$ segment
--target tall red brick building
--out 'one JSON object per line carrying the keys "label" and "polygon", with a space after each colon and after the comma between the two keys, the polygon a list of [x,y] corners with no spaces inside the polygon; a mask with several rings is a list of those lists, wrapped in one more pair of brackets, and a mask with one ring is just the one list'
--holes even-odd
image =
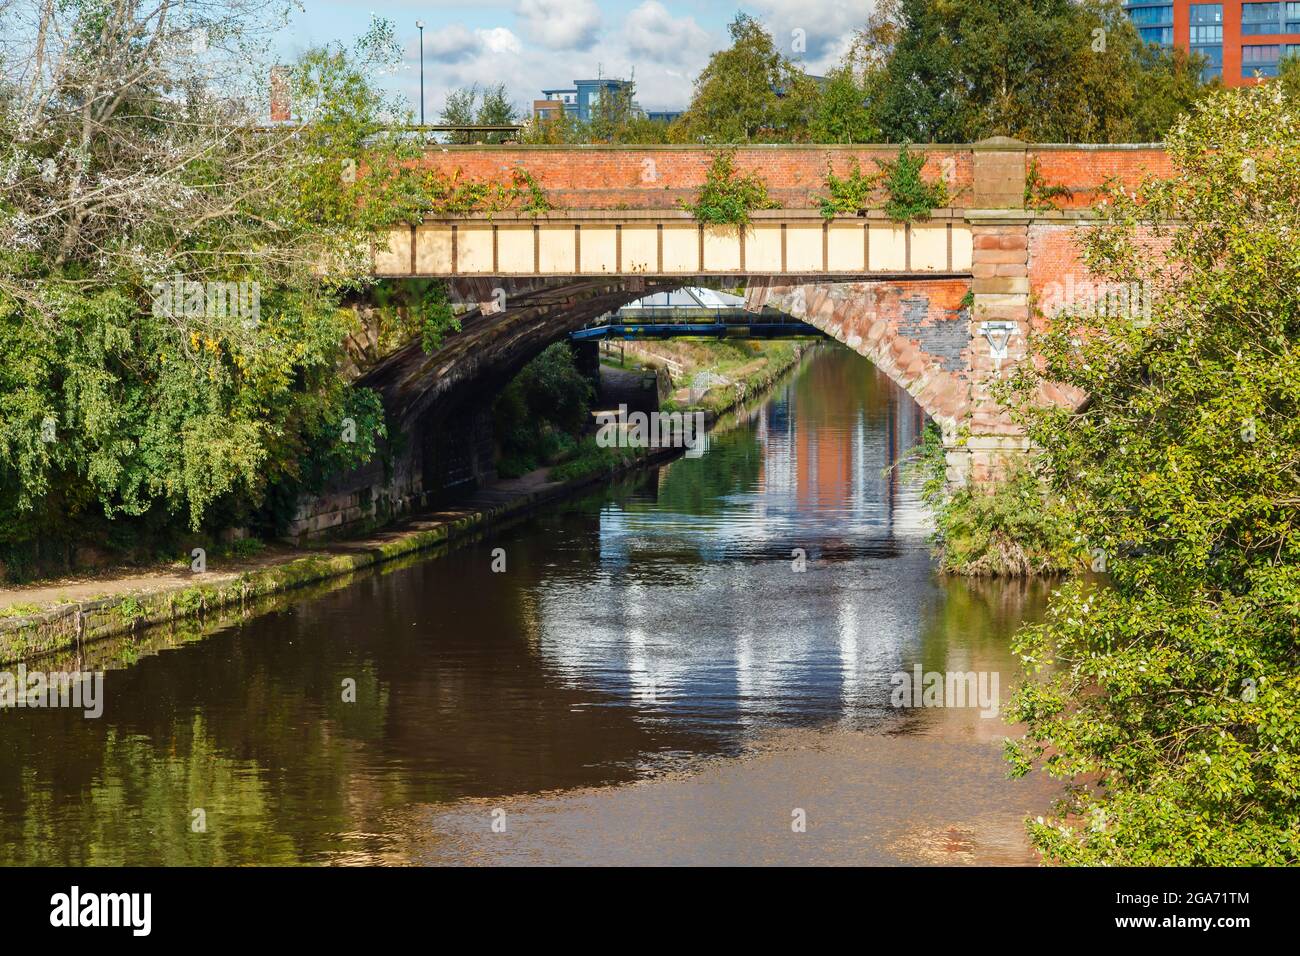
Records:
{"label": "tall red brick building", "polygon": [[1175,46],[1202,54],[1207,58],[1205,77],[1221,77],[1226,86],[1239,86],[1256,82],[1258,77],[1276,76],[1279,60],[1288,55],[1300,55],[1300,2],[1296,0],[1275,0],[1271,2],[1247,2],[1232,0],[1216,3],[1193,2],[1189,0],[1125,0],[1123,6],[1145,40],[1165,46]]}

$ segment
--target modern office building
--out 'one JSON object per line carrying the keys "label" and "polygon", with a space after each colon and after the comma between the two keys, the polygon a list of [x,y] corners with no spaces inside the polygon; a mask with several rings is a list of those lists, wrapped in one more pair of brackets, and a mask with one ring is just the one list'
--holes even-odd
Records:
{"label": "modern office building", "polygon": [[1123,6],[1141,35],[1148,42],[1168,47],[1175,46],[1204,55],[1207,60],[1205,78],[1220,77],[1228,87],[1256,83],[1258,78],[1276,76],[1280,60],[1287,55],[1300,54],[1300,2],[1296,0],[1278,0],[1274,2],[1246,2],[1234,0],[1218,3],[1200,3],[1187,0],[1125,0]]}
{"label": "modern office building", "polygon": [[[554,119],[563,112],[584,122],[590,121],[592,113],[602,96],[615,95],[631,87],[634,81],[602,78],[593,80],[575,80],[573,88],[543,89],[543,99],[533,100],[533,117],[538,120]],[[668,123],[682,115],[682,111],[643,111],[637,103],[632,102],[633,113],[643,115],[652,121]]]}
{"label": "modern office building", "polygon": [[631,80],[603,79],[575,80],[573,87],[542,90],[543,99],[534,101],[534,118],[543,119],[553,117],[561,110],[583,122],[590,121],[593,109],[603,96],[616,94],[631,86]]}

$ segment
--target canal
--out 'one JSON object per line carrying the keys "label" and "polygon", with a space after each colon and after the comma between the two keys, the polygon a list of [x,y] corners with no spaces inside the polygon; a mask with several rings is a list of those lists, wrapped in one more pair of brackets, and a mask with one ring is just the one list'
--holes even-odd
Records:
{"label": "canal", "polygon": [[7,864],[208,864],[568,862],[1031,863],[1020,820],[1045,811],[1052,792],[1040,781],[1008,782],[999,752],[1006,725],[974,707],[901,709],[891,705],[893,675],[921,670],[993,673],[1004,700],[1018,676],[1009,637],[1021,621],[1041,614],[1045,590],[1029,583],[945,580],[932,570],[925,514],[915,489],[893,467],[921,435],[922,414],[912,400],[860,357],[836,345],[816,349],[771,396],[719,424],[707,452],[546,510],[448,554],[370,573],[346,587],[302,597],[181,646],[124,660],[107,673],[102,718],[64,710],[0,712],[0,862]]}

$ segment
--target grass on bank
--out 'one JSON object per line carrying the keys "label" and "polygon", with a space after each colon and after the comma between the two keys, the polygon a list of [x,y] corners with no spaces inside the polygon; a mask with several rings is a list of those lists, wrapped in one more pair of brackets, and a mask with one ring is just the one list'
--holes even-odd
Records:
{"label": "grass on bank", "polygon": [[972,576],[1000,576],[1051,575],[1083,569],[1083,550],[1076,540],[1064,508],[1049,497],[1030,466],[1022,466],[1000,484],[985,488],[950,488],[947,481],[945,456],[940,429],[931,423],[905,469],[908,475],[920,478],[922,494],[935,519],[935,554],[943,572]]}

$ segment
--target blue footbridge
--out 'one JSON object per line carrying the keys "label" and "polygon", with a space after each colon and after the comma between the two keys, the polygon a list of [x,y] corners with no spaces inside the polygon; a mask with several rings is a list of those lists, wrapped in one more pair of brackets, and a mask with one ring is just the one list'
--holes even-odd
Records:
{"label": "blue footbridge", "polygon": [[746,310],[742,296],[707,288],[686,287],[677,290],[648,295],[616,310],[600,316],[585,327],[569,334],[573,341],[659,339],[688,337],[772,339],[781,338],[825,338],[824,334],[812,325],[793,319],[788,315],[770,306],[757,311]]}

